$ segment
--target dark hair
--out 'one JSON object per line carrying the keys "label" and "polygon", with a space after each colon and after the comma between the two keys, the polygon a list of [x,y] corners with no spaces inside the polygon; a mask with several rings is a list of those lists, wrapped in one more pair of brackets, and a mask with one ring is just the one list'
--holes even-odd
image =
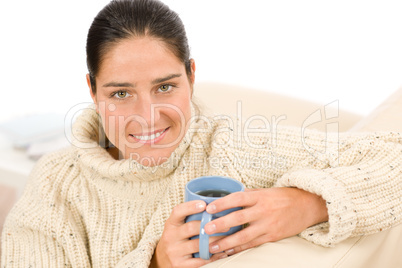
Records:
{"label": "dark hair", "polygon": [[167,47],[180,61],[184,63],[187,75],[191,76],[190,51],[184,26],[177,13],[173,11],[165,4],[157,0],[114,0],[104,7],[96,16],[88,32],[86,49],[87,57],[87,65],[89,73],[92,91],[95,95],[96,87],[95,77],[97,76],[105,54],[116,44],[120,41],[132,37],[142,37],[147,36],[156,38],[161,40],[165,43]]}

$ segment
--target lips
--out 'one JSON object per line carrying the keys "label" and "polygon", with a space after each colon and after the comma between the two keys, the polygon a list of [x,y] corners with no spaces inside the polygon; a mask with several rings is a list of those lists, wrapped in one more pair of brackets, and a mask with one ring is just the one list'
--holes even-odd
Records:
{"label": "lips", "polygon": [[161,139],[163,135],[170,127],[167,128],[162,130],[158,130],[153,132],[137,134],[128,134],[132,137],[138,141],[141,142],[147,143],[153,141],[155,142],[160,139],[157,138],[159,138]]}

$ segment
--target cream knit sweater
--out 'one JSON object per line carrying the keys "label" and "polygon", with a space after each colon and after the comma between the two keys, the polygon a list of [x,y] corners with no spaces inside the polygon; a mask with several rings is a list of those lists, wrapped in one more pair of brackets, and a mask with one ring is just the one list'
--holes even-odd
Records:
{"label": "cream knit sweater", "polygon": [[279,127],[272,131],[256,130],[243,137],[239,136],[237,130],[226,121],[216,119],[208,124],[205,119],[194,123],[168,161],[160,166],[149,168],[131,160],[114,160],[98,142],[102,128],[95,110],[88,108],[77,120],[72,131],[75,138],[73,147],[44,156],[34,168],[22,197],[7,217],[2,236],[1,267],[148,267],[154,250],[163,230],[164,222],[169,216],[172,208],[183,201],[184,186],[188,180],[205,175],[223,175],[242,181],[248,188],[279,187],[294,186],[320,195],[326,200],[330,222],[316,225],[302,232],[300,236],[316,244],[331,246],[349,237],[378,232],[401,222],[402,212],[402,135],[398,133],[367,133],[351,135],[343,134],[338,135],[306,130],[303,134],[299,128]]}

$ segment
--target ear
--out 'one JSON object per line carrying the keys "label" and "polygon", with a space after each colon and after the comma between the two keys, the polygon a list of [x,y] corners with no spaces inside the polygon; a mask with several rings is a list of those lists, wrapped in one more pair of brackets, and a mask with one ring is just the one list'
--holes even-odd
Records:
{"label": "ear", "polygon": [[96,94],[93,93],[92,87],[90,79],[90,75],[88,73],[86,76],[87,84],[89,88],[90,94],[93,101],[96,106],[96,109],[98,113],[98,108]]}
{"label": "ear", "polygon": [[195,81],[195,73],[196,67],[194,59],[190,59],[191,74],[190,77],[190,84],[192,92],[191,92],[193,95],[193,88]]}

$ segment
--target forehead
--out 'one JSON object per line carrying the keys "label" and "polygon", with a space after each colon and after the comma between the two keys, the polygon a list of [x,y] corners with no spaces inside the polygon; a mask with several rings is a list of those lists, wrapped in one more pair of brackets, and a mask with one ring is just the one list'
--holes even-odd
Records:
{"label": "forehead", "polygon": [[184,64],[169,50],[164,42],[154,38],[146,37],[136,38],[125,39],[112,46],[105,54],[101,65],[98,77],[101,79],[110,76],[120,76],[130,74],[138,77],[142,76],[159,75],[165,72],[184,72],[185,70]]}

